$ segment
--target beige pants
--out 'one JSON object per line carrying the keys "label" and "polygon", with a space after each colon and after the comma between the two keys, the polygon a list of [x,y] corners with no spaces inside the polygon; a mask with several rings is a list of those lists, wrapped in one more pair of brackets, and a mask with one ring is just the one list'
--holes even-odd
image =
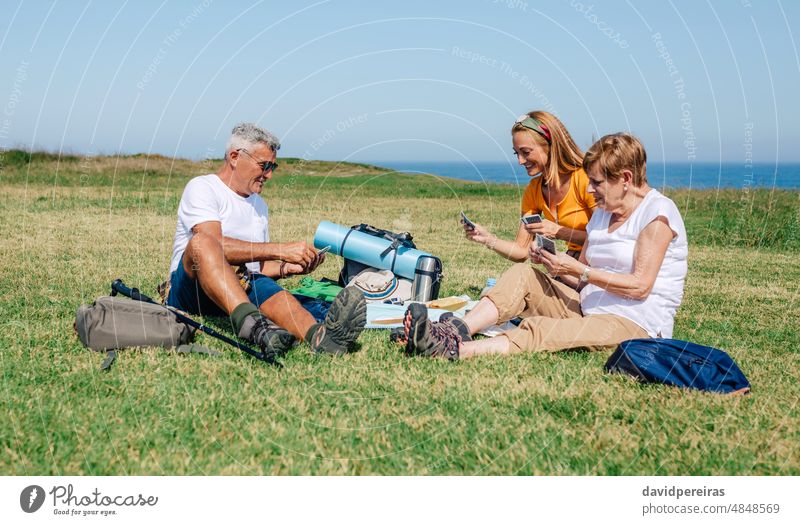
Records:
{"label": "beige pants", "polygon": [[602,349],[615,346],[628,339],[649,337],[647,332],[635,323],[623,317],[607,314],[583,316],[580,307],[580,298],[578,292],[526,263],[518,263],[508,270],[486,296],[494,303],[499,312],[499,324],[519,316],[524,318],[519,327],[503,333],[518,350],[539,351],[552,351],[574,348]]}

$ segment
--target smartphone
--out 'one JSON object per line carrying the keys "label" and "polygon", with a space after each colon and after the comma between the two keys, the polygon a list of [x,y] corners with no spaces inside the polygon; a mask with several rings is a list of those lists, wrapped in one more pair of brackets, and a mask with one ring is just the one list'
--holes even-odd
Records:
{"label": "smartphone", "polygon": [[533,215],[528,215],[522,216],[520,220],[524,225],[528,225],[532,224],[541,223],[542,219],[541,215],[537,214],[531,214]]}
{"label": "smartphone", "polygon": [[467,217],[462,210],[460,213],[461,217],[461,220],[462,224],[466,225],[468,229],[473,230],[475,230],[475,224],[471,220],[467,218]]}
{"label": "smartphone", "polygon": [[543,236],[539,234],[536,234],[535,239],[536,247],[547,251],[554,255],[556,254],[556,246],[553,240]]}

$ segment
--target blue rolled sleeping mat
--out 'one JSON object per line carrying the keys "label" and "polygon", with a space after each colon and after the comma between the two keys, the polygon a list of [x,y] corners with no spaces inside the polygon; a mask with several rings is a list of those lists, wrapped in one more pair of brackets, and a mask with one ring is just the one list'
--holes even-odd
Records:
{"label": "blue rolled sleeping mat", "polygon": [[391,250],[392,242],[388,239],[371,235],[327,221],[322,221],[318,226],[314,238],[314,246],[319,250],[329,245],[331,253],[381,270],[390,270],[397,276],[412,280],[414,284],[414,300],[429,300],[438,298],[439,278],[433,268],[441,269],[441,261],[427,252],[404,246],[398,246]]}

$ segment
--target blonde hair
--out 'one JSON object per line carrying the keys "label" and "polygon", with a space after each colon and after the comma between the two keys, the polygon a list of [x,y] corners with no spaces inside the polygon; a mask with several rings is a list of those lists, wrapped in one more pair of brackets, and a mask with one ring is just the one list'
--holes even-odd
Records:
{"label": "blonde hair", "polygon": [[546,111],[531,111],[527,115],[542,124],[550,134],[550,141],[540,134],[517,121],[511,129],[512,134],[519,132],[528,132],[535,142],[545,149],[548,159],[547,165],[543,171],[544,179],[547,185],[552,186],[557,189],[560,187],[560,174],[574,172],[582,167],[583,153],[574,141],[564,125],[558,118]]}
{"label": "blonde hair", "polygon": [[646,165],[646,152],[641,142],[633,135],[626,133],[617,133],[604,136],[590,147],[583,159],[583,168],[587,173],[595,164],[600,163],[607,179],[613,181],[618,180],[622,175],[622,171],[629,170],[632,174],[632,183],[636,188],[647,184]]}

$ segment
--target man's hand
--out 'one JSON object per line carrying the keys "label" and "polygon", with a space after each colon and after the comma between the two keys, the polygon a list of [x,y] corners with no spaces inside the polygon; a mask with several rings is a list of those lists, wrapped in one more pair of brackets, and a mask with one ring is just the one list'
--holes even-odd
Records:
{"label": "man's hand", "polygon": [[286,262],[283,266],[283,272],[286,277],[293,275],[304,275],[312,273],[312,272],[325,261],[326,254],[322,254],[315,257],[314,261],[306,268],[298,264]]}
{"label": "man's hand", "polygon": [[278,253],[278,259],[283,261],[301,266],[305,271],[317,258],[317,254],[316,250],[305,242],[297,242],[293,243],[285,243],[281,244]]}
{"label": "man's hand", "polygon": [[524,228],[533,238],[537,233],[550,238],[556,238],[560,228],[559,225],[544,218],[540,223],[525,224]]}

